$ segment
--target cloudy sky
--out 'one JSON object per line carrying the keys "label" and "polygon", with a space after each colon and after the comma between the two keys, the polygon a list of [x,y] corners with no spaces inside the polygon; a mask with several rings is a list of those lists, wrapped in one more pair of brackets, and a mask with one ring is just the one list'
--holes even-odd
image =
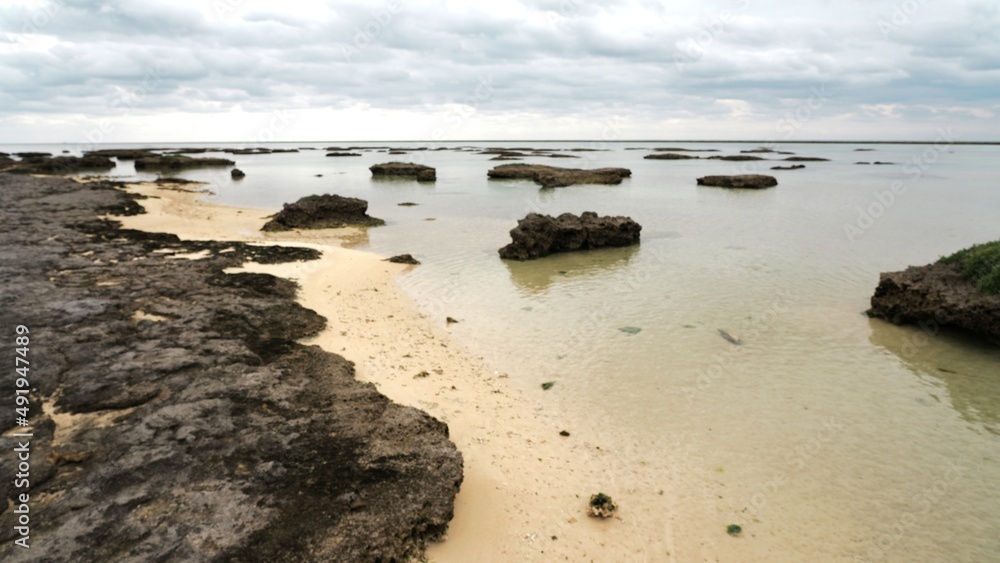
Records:
{"label": "cloudy sky", "polygon": [[718,0],[714,1],[590,0],[496,0],[487,3],[452,0],[285,0],[3,0],[0,4],[0,142],[275,141],[458,139],[585,139],[932,140],[947,128],[960,140],[1000,140],[1000,5],[996,0]]}

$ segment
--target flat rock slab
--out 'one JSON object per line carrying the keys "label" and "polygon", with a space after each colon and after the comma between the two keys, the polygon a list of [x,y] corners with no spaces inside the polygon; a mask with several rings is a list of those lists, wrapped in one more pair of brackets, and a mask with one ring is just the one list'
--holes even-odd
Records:
{"label": "flat rock slab", "polygon": [[311,229],[340,228],[350,226],[377,226],[384,225],[384,220],[367,215],[368,202],[362,199],[325,194],[305,197],[291,204],[284,204],[283,209],[275,215],[262,227],[261,231],[282,231],[294,229]]}
{"label": "flat rock slab", "polygon": [[563,187],[580,184],[598,184],[615,185],[620,184],[625,177],[631,176],[631,170],[623,168],[574,169],[541,165],[519,164],[498,165],[488,172],[488,177],[495,179],[530,179],[540,184],[544,188]]}
{"label": "flat rock slab", "polygon": [[775,186],[779,183],[773,176],[750,174],[748,175],[714,176],[708,176],[697,179],[697,184],[707,186],[728,188],[751,189],[761,189]]}
{"label": "flat rock slab", "polygon": [[644,156],[644,159],[659,160],[679,160],[700,159],[701,157],[693,155],[664,152],[658,152],[660,153],[655,153]]}
{"label": "flat rock slab", "polygon": [[500,257],[505,259],[526,260],[542,257],[555,253],[609,247],[621,247],[639,243],[641,226],[629,217],[620,216],[614,217],[609,216],[599,217],[595,212],[585,212],[578,216],[568,213],[556,217],[531,213],[519,221],[517,226],[510,231],[512,242],[499,250]]}
{"label": "flat rock slab", "polygon": [[[321,331],[326,319],[294,302],[295,283],[265,274],[223,272],[247,261],[270,263],[315,259],[319,253],[312,249],[182,240],[172,235],[124,230],[99,215],[141,213],[138,202],[109,183],[80,184],[68,180],[0,175],[0,247],[5,255],[0,280],[4,287],[0,321],[3,327],[30,327],[30,490],[14,484],[15,456],[0,456],[0,560],[7,562],[152,561],[400,561],[419,556],[423,542],[444,532],[462,476],[462,457],[448,439],[448,426],[420,411],[392,403],[371,385],[355,380],[352,364],[341,357],[295,341]],[[30,493],[30,550],[15,546],[15,513],[7,500]],[[15,429],[13,407],[0,409],[0,432]],[[15,377],[2,377],[0,395],[14,400]],[[13,453],[14,437],[0,439],[2,450]],[[42,408],[43,401],[58,414],[59,426]],[[169,258],[194,253],[204,257],[197,260]]]}
{"label": "flat rock slab", "polygon": [[895,324],[911,324],[930,323],[935,331],[940,327],[950,326],[968,330],[1000,343],[1000,295],[988,295],[979,290],[974,284],[964,278],[959,264],[938,262],[930,265],[910,267],[903,271],[882,273],[877,287],[871,299],[871,308],[866,312],[869,316],[886,320]]}
{"label": "flat rock slab", "polygon": [[222,158],[212,158],[208,157],[200,158],[188,157],[183,155],[175,154],[173,155],[156,155],[136,158],[134,162],[136,170],[144,170],[149,169],[162,170],[177,170],[191,168],[226,166],[236,165],[234,161]]}
{"label": "flat rock slab", "polygon": [[386,176],[393,176],[412,177],[421,182],[436,180],[436,169],[428,166],[413,163],[391,162],[389,163],[377,164],[370,167],[373,177]]}
{"label": "flat rock slab", "polygon": [[13,173],[28,174],[71,174],[83,171],[108,170],[116,167],[116,163],[107,157],[88,154],[82,157],[66,156],[51,157],[44,153],[17,153],[22,159],[18,161],[5,157],[0,162],[0,170]]}

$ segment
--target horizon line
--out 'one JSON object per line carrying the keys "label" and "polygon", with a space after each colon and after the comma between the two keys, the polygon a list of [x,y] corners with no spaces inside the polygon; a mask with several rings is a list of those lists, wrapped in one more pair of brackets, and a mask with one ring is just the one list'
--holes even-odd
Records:
{"label": "horizon line", "polygon": [[225,144],[256,145],[318,143],[421,143],[436,144],[513,142],[524,143],[597,143],[612,144],[635,143],[754,143],[780,145],[785,144],[874,144],[921,145],[936,144],[985,146],[1000,145],[1000,141],[986,141],[898,140],[792,140],[779,141],[760,139],[734,139],[730,140],[720,139],[701,140],[683,139],[641,139],[619,140],[581,139],[471,139],[447,140],[419,139],[402,140],[397,139],[384,139],[380,140],[302,140],[280,141],[142,141],[87,143],[76,143],[67,141],[35,142],[0,142],[0,145],[75,145],[88,144],[92,146],[113,145],[137,145],[159,143],[202,144]]}

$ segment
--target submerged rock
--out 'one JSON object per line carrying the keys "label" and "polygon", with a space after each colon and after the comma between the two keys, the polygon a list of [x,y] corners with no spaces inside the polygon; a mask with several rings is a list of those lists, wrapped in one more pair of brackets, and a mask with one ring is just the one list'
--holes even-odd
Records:
{"label": "submerged rock", "polygon": [[384,176],[395,176],[412,177],[419,181],[436,181],[436,170],[429,166],[412,163],[394,162],[377,164],[370,167],[373,177]]}
{"label": "submerged rock", "polygon": [[777,166],[771,167],[771,170],[792,170],[803,169],[807,167],[804,165],[792,165],[788,166]]}
{"label": "submerged rock", "polygon": [[776,186],[778,183],[774,177],[765,175],[749,174],[747,175],[715,176],[708,176],[697,179],[697,184],[707,186],[730,188],[755,189],[761,189]]}
{"label": "submerged rock", "polygon": [[377,226],[384,225],[384,220],[367,216],[368,201],[360,199],[325,194],[308,196],[290,204],[284,204],[283,209],[275,215],[262,227],[261,231],[279,231],[295,229],[315,229],[338,228],[350,226]]}
{"label": "submerged rock", "polygon": [[579,216],[568,213],[556,217],[531,213],[519,221],[517,226],[510,231],[512,242],[499,250],[500,257],[505,259],[526,260],[542,257],[555,253],[606,247],[621,247],[639,243],[641,226],[629,217],[620,216],[614,217],[609,216],[599,217],[595,212],[585,212]]}
{"label": "submerged rock", "polygon": [[494,179],[530,179],[542,185],[543,188],[562,187],[579,184],[602,184],[613,185],[620,184],[624,178],[631,176],[631,171],[624,168],[572,169],[541,165],[523,164],[498,165],[488,172],[488,177]]}
{"label": "submerged rock", "polygon": [[909,324],[916,323],[933,327],[935,332],[942,326],[957,327],[982,335],[1000,344],[1000,241],[975,246],[926,266],[910,267],[903,271],[882,273],[867,313],[870,317],[880,318],[896,324]]}

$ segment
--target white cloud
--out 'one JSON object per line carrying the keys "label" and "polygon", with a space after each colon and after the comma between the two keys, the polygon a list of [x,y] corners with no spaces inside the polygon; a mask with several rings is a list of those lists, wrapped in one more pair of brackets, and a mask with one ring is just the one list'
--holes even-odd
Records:
{"label": "white cloud", "polygon": [[[463,118],[463,137],[594,138],[594,121],[619,115],[631,136],[698,137],[771,135],[777,122],[809,100],[813,88],[823,87],[830,96],[795,133],[800,138],[867,138],[932,135],[943,119],[964,132],[963,138],[998,139],[997,97],[1000,90],[1000,10],[984,2],[927,3],[892,23],[892,4],[810,1],[793,4],[771,0],[719,0],[704,2],[529,0],[475,4],[453,0],[301,1],[277,5],[263,0],[52,0],[7,2],[0,7],[0,121],[0,141],[60,141],[107,118],[120,120],[111,140],[160,140],[186,129],[185,140],[239,140],[241,121],[283,110],[305,113],[316,126],[295,129],[298,139],[412,138],[423,134],[458,105],[471,106],[481,81],[488,76],[493,92]],[[129,99],[127,119],[121,119],[122,99]],[[880,29],[880,20],[894,25],[888,35]],[[150,84],[150,68],[159,79]]]}

